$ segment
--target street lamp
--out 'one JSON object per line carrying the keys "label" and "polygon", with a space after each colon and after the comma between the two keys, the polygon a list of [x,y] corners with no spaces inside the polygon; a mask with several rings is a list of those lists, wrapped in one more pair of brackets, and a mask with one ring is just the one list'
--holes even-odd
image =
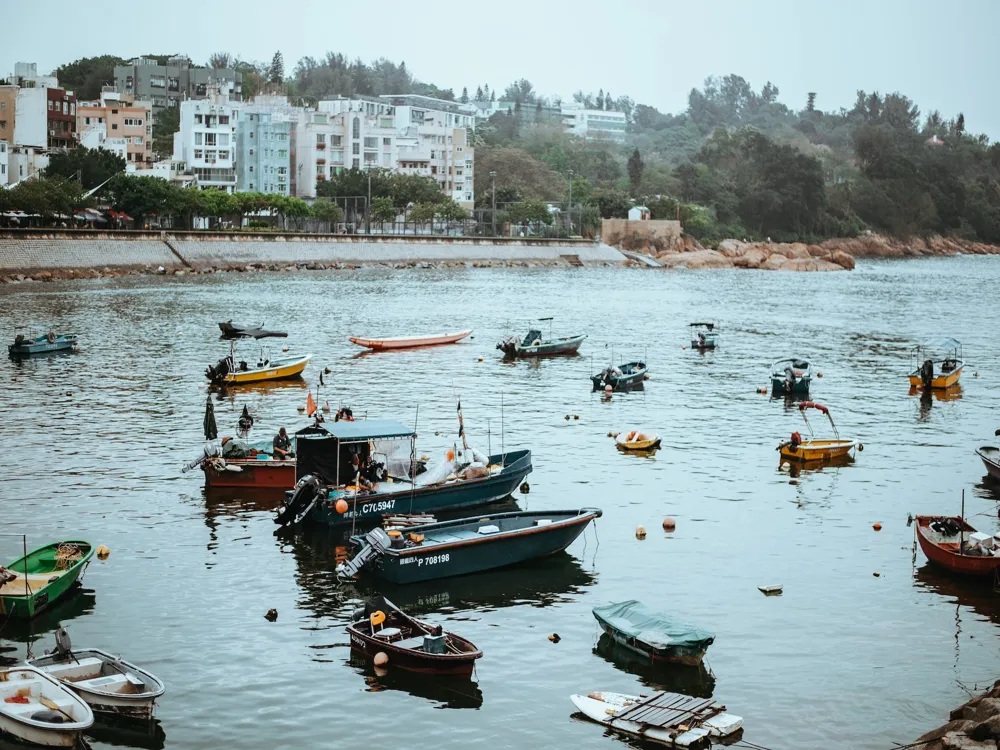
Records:
{"label": "street lamp", "polygon": [[492,220],[492,234],[494,238],[497,235],[496,228],[496,194],[495,185],[496,171],[490,171],[489,175],[492,179],[492,210],[491,214]]}
{"label": "street lamp", "polygon": [[572,236],[572,182],[574,171],[572,169],[568,170],[569,182],[568,205],[568,220],[569,236]]}

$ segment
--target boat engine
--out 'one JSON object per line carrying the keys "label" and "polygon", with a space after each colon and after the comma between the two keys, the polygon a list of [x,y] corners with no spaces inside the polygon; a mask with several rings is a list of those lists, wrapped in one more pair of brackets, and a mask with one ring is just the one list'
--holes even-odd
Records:
{"label": "boat engine", "polygon": [[218,361],[217,365],[207,367],[205,375],[211,382],[215,383],[222,382],[229,373],[233,371],[233,359],[230,355]]}
{"label": "boat engine", "polygon": [[931,388],[933,379],[933,362],[931,359],[927,359],[922,363],[920,370],[920,375],[924,388]]}
{"label": "boat engine", "polygon": [[275,523],[284,526],[300,521],[316,502],[325,492],[325,485],[318,476],[310,474],[301,478],[296,485],[292,495],[278,510],[275,516]]}

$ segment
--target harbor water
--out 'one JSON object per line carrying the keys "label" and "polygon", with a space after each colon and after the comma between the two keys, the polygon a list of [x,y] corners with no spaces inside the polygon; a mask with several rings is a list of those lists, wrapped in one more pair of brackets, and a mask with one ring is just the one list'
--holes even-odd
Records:
{"label": "harbor water", "polygon": [[[168,686],[153,727],[102,727],[90,744],[198,749],[362,746],[378,740],[415,748],[460,748],[489,739],[509,747],[623,748],[598,726],[576,718],[569,695],[603,689],[635,694],[662,687],[713,696],[745,720],[745,739],[768,748],[889,748],[945,722],[949,709],[1000,676],[1000,599],[989,583],[958,582],[929,568],[915,544],[909,513],[958,513],[964,489],[966,516],[981,531],[996,532],[999,490],[989,484],[974,449],[998,439],[1000,258],[963,257],[860,262],[853,273],[807,274],[719,271],[665,273],[627,269],[391,269],[112,279],[0,286],[0,328],[11,341],[19,324],[81,334],[79,352],[0,363],[2,457],[0,563],[20,557],[23,533],[29,549],[54,540],[78,538],[109,546],[110,558],[90,564],[82,592],[30,624],[4,624],[0,641],[40,654],[62,623],[78,645],[111,650],[160,676]],[[403,609],[468,637],[484,651],[472,683],[378,674],[351,658],[344,626],[371,586],[336,583],[336,538],[313,530],[275,535],[275,493],[205,492],[201,471],[180,472],[201,451],[206,367],[226,354],[216,323],[230,319],[289,331],[269,349],[313,354],[304,380],[230,391],[214,402],[221,434],[233,434],[244,403],[256,417],[253,440],[307,424],[300,408],[327,367],[318,402],[417,425],[417,452],[436,462],[457,439],[456,401],[461,399],[469,440],[482,450],[532,449],[531,492],[514,496],[522,510],[600,507],[604,516],[565,553],[525,567],[384,592]],[[717,633],[706,659],[712,674],[650,673],[599,647],[593,606],[632,598]],[[760,394],[772,362],[793,355],[808,358],[815,371],[811,398],[829,407],[841,434],[864,446],[850,465],[797,473],[779,465],[778,442],[806,429],[797,406]],[[925,338],[960,338],[967,362],[959,393],[927,399],[909,393],[910,349]],[[589,334],[578,357],[503,363],[494,343],[550,315],[553,335]],[[347,335],[400,335],[475,328],[474,337],[454,346],[377,354],[360,354]],[[643,390],[603,400],[587,379],[608,362],[646,359],[651,375]],[[650,458],[618,453],[608,433],[636,428],[659,432],[663,447]],[[690,350],[688,322],[717,322],[722,342],[713,353]],[[819,438],[830,426],[818,411],[809,414]],[[781,583],[783,596],[764,596],[757,587]],[[256,344],[245,343],[237,353],[256,361]],[[666,516],[677,519],[672,534],[660,530]]]}

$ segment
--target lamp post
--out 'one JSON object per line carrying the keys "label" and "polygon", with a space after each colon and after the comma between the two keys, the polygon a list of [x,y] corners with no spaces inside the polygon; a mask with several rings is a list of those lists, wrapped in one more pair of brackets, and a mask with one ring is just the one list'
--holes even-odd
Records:
{"label": "lamp post", "polygon": [[568,205],[568,209],[567,213],[568,219],[568,230],[569,236],[572,236],[572,181],[574,172],[571,168],[568,172],[569,180]]}
{"label": "lamp post", "polygon": [[489,174],[492,180],[492,210],[491,214],[492,222],[492,236],[496,238],[496,198],[495,185],[496,171],[490,171]]}

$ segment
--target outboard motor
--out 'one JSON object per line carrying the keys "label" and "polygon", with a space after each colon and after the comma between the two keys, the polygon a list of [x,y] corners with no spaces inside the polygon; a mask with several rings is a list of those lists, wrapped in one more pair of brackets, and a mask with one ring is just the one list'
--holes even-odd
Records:
{"label": "outboard motor", "polygon": [[933,362],[931,359],[927,359],[922,363],[920,370],[920,375],[924,388],[931,388],[933,379]]}
{"label": "outboard motor", "polygon": [[325,493],[326,489],[319,476],[310,474],[301,478],[296,485],[292,495],[278,510],[274,519],[276,523],[284,527],[292,523],[296,523],[302,520],[315,504]]}

